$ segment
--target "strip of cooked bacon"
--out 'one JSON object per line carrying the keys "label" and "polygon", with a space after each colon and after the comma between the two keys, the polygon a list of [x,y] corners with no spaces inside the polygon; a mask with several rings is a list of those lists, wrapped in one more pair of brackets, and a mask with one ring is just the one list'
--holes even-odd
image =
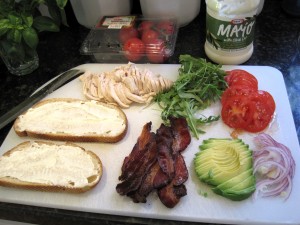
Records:
{"label": "strip of cooked bacon", "polygon": [[172,148],[173,140],[173,136],[171,128],[162,124],[159,128],[156,133],[156,138],[158,154],[157,160],[162,170],[169,178],[173,178],[174,176],[174,161]]}
{"label": "strip of cooked bacon", "polygon": [[163,187],[158,190],[158,195],[161,201],[166,207],[171,208],[175,207],[175,205],[179,202],[180,198],[186,195],[187,193],[184,183],[188,178],[188,172],[183,156],[178,152],[175,157],[175,163],[174,161],[175,171],[175,175],[171,182],[167,185]]}
{"label": "strip of cooked bacon", "polygon": [[186,195],[187,193],[184,183],[188,178],[188,171],[183,157],[181,153],[188,145],[191,140],[190,134],[185,119],[181,118],[170,118],[171,126],[169,127],[163,124],[157,129],[156,134],[151,132],[151,123],[145,124],[141,134],[131,153],[124,160],[122,168],[122,173],[119,179],[123,181],[117,185],[116,189],[119,194],[128,196],[136,203],[141,202],[145,203],[147,197],[153,190],[157,190],[158,195],[161,201],[166,207],[173,208],[179,202],[181,197]]}
{"label": "strip of cooked bacon", "polygon": [[170,181],[169,177],[162,171],[157,161],[152,165],[152,166],[148,173],[145,176],[138,190],[134,192],[129,194],[128,196],[132,198],[135,203],[145,203],[146,201],[147,196],[154,190],[158,188],[160,188],[168,184]]}
{"label": "strip of cooked bacon", "polygon": [[174,179],[173,180],[174,185],[177,186],[181,185],[182,184],[187,181],[188,177],[188,171],[183,157],[179,152],[176,156],[175,162],[175,166],[176,170]]}
{"label": "strip of cooked bacon", "polygon": [[166,207],[171,208],[175,207],[178,203],[179,202],[181,197],[185,196],[187,193],[187,191],[185,185],[183,184],[176,186],[172,182],[157,191],[158,195],[160,200]]}
{"label": "strip of cooked bacon", "polygon": [[137,166],[134,167],[134,171],[122,182],[118,184],[116,188],[117,192],[121,195],[126,195],[133,191],[136,191],[140,186],[144,176],[147,174],[152,165],[156,162],[157,155],[156,144],[155,140],[154,135],[152,137],[145,147],[146,149],[145,153],[136,163]]}
{"label": "strip of cooked bacon", "polygon": [[173,141],[173,145],[172,147],[174,152],[180,152],[186,149],[188,145],[189,145],[191,141],[191,137],[186,119],[184,118],[177,118],[172,117],[170,120],[172,130],[174,138]]}
{"label": "strip of cooked bacon", "polygon": [[141,133],[133,149],[129,155],[130,156],[125,157],[123,164],[121,169],[122,173],[119,178],[119,180],[124,180],[131,176],[138,167],[139,169],[139,163],[142,163],[140,159],[142,158],[145,153],[146,149],[145,146],[149,143],[152,138],[152,142],[154,138],[154,133],[151,133],[151,128],[152,124],[153,123],[149,122],[148,123],[144,125]]}

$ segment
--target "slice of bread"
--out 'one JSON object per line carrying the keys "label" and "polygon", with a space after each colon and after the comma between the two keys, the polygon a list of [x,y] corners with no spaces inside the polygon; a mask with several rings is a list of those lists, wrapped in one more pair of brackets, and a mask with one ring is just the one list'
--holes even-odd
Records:
{"label": "slice of bread", "polygon": [[89,101],[76,99],[58,98],[54,98],[52,99],[44,100],[38,103],[17,118],[13,126],[16,133],[22,137],[27,136],[52,140],[86,142],[105,142],[112,143],[120,141],[126,134],[128,126],[127,118],[124,112],[116,106],[94,101]]}
{"label": "slice of bread", "polygon": [[42,191],[80,193],[85,192],[97,185],[101,178],[103,171],[101,160],[96,154],[72,143],[58,144],[49,142],[35,141],[28,141],[20,144],[10,150],[0,157],[0,186],[12,187],[19,188]]}

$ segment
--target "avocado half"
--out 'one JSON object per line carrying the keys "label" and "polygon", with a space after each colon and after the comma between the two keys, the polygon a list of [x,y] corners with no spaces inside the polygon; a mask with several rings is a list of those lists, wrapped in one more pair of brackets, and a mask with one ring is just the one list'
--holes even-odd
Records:
{"label": "avocado half", "polygon": [[199,146],[200,151],[196,153],[194,160],[195,171],[200,180],[212,186],[212,190],[217,194],[232,200],[237,201],[243,200],[252,195],[256,188],[256,180],[253,171],[253,161],[252,152],[246,144],[240,139],[223,139],[211,138],[203,141],[202,145]]}

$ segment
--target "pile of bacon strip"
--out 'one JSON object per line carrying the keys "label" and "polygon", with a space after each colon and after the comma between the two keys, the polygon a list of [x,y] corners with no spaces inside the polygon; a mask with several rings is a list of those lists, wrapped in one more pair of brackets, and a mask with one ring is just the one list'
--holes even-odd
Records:
{"label": "pile of bacon strip", "polygon": [[163,124],[158,128],[156,134],[151,131],[152,122],[145,124],[135,146],[131,152],[124,160],[119,178],[121,182],[116,187],[117,192],[121,195],[126,195],[131,198],[136,203],[145,203],[148,195],[153,191],[157,191],[160,200],[167,208],[172,208],[179,202],[180,198],[186,195],[187,193],[184,183],[188,178],[188,171],[183,157],[180,153],[187,148],[191,141],[191,137],[189,131],[186,119],[182,118],[170,118],[170,127]]}

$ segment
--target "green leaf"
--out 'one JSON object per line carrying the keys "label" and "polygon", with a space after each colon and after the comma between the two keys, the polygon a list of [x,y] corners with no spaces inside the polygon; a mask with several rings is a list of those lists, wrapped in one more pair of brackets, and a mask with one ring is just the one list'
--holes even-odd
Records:
{"label": "green leaf", "polygon": [[6,34],[11,27],[12,29],[12,25],[11,25],[9,20],[7,19],[1,19],[0,22],[0,37]]}
{"label": "green leaf", "polygon": [[64,8],[66,5],[68,1],[69,0],[56,0],[57,5],[60,9],[64,9]]}
{"label": "green leaf", "polygon": [[23,12],[21,15],[22,18],[25,25],[29,27],[31,27],[33,23],[33,16],[27,13]]}
{"label": "green leaf", "polygon": [[55,5],[48,5],[48,9],[49,13],[50,14],[52,19],[56,22],[56,24],[60,25],[61,23],[61,18],[60,9]]}
{"label": "green leaf", "polygon": [[22,36],[21,32],[17,29],[10,29],[7,33],[7,39],[12,42],[20,44],[19,43],[21,42]]}
{"label": "green leaf", "polygon": [[6,34],[8,30],[8,28],[6,28],[0,27],[0,37]]}
{"label": "green leaf", "polygon": [[22,23],[22,18],[19,14],[15,12],[11,12],[10,14],[9,12],[8,19],[9,20],[11,24],[16,25],[21,25]]}
{"label": "green leaf", "polygon": [[226,87],[226,83],[223,77],[226,75],[225,71],[221,69],[221,66],[212,64],[201,58],[195,58],[189,55],[181,55],[179,60],[181,64],[179,71],[179,76],[169,91],[155,95],[155,100],[163,110],[161,116],[163,120],[167,123],[170,116],[176,117],[181,116],[186,118],[190,129],[193,135],[197,138],[203,131],[199,128],[202,126],[216,121],[220,118],[217,116],[210,116],[207,118],[197,112],[206,108],[214,102],[219,99]]}
{"label": "green leaf", "polygon": [[67,22],[67,19],[65,11],[62,9],[60,9],[61,17],[61,23],[66,26],[69,26]]}
{"label": "green leaf", "polygon": [[50,17],[44,16],[39,16],[35,18],[34,17],[33,25],[37,30],[41,32],[44,31],[57,32],[59,31],[59,27]]}
{"label": "green leaf", "polygon": [[39,41],[37,32],[36,32],[34,28],[28,27],[30,28],[28,28],[24,30],[23,29],[22,35],[25,42],[30,48],[35,49],[36,49],[37,46]]}
{"label": "green leaf", "polygon": [[44,4],[45,4],[45,0],[33,0],[32,2],[31,0],[30,8],[33,9],[38,7],[39,5]]}

